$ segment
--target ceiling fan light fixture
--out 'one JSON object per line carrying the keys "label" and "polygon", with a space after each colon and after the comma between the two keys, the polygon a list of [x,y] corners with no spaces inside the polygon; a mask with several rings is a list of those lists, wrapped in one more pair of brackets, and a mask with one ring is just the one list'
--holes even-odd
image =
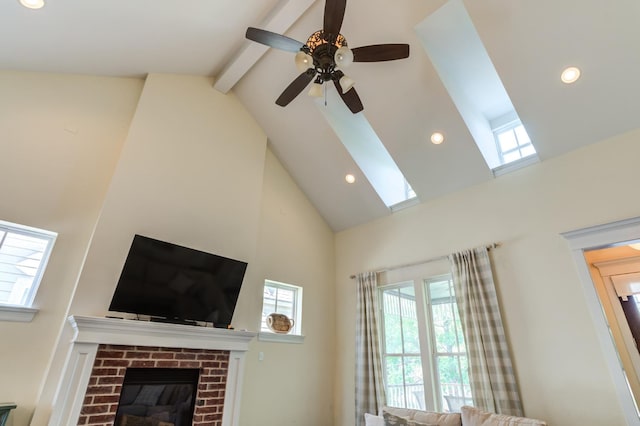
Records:
{"label": "ceiling fan light fixture", "polygon": [[302,51],[299,51],[295,56],[295,64],[298,71],[303,72],[310,68],[314,68],[313,58],[309,55]]}
{"label": "ceiling fan light fixture", "polygon": [[318,82],[314,82],[311,87],[308,93],[309,96],[314,97],[322,97],[323,95],[323,84]]}
{"label": "ceiling fan light fixture", "polygon": [[339,80],[340,87],[342,88],[342,93],[344,94],[348,92],[355,85],[355,81],[349,77],[345,75],[343,75]]}
{"label": "ceiling fan light fixture", "polygon": [[335,51],[334,57],[334,61],[337,67],[342,68],[347,67],[352,64],[354,60],[354,56],[352,51],[346,46],[342,46]]}
{"label": "ceiling fan light fixture", "polygon": [[19,0],[20,4],[25,7],[31,9],[41,9],[45,4],[44,0]]}

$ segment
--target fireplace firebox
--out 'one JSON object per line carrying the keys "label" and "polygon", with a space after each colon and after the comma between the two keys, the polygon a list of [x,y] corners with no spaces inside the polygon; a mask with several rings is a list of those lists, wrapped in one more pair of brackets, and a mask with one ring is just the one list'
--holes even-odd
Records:
{"label": "fireplace firebox", "polygon": [[130,426],[134,425],[149,426],[191,426],[200,371],[199,369],[169,369],[131,368],[126,371],[121,391],[116,414],[115,426]]}

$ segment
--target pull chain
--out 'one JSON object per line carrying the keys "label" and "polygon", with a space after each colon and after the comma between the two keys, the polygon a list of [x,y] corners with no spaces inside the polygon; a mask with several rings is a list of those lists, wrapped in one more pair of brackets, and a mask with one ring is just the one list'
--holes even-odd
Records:
{"label": "pull chain", "polygon": [[324,104],[326,108],[327,105],[327,94],[326,87],[323,83],[324,100]]}

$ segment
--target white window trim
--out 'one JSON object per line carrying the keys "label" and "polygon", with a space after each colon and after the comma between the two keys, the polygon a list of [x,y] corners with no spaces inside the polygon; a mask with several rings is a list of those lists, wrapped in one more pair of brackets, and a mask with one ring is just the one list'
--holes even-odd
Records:
{"label": "white window trim", "polygon": [[6,231],[40,238],[49,240],[46,250],[45,250],[36,276],[35,276],[24,305],[13,305],[0,303],[0,321],[31,322],[39,310],[32,307],[32,305],[36,295],[55,243],[57,237],[57,233],[24,225],[4,221],[0,220],[0,228]]}
{"label": "white window trim", "polygon": [[282,343],[287,343],[300,344],[304,343],[305,336],[296,334],[281,334],[269,332],[264,332],[262,331],[258,333],[258,340],[260,341]]}
{"label": "white window trim", "polygon": [[21,322],[31,322],[39,310],[35,308],[11,305],[0,304],[0,321]]}
{"label": "white window trim", "polygon": [[[294,327],[291,333],[287,334],[283,334],[272,332],[273,331],[262,330],[261,323],[259,327],[258,339],[264,341],[291,343],[302,343],[299,338],[305,339],[302,330],[302,315],[303,287],[267,279],[265,279],[264,284],[265,285],[287,289],[295,289],[296,295],[294,305]],[[264,304],[264,295],[263,297],[263,306]]]}

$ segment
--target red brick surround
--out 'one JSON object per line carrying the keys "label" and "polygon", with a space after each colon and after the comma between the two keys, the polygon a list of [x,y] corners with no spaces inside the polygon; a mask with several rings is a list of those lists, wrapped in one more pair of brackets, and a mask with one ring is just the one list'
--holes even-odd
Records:
{"label": "red brick surround", "polygon": [[229,361],[229,351],[196,349],[129,346],[111,345],[99,345],[98,351],[77,425],[92,426],[113,426],[126,368],[181,368],[200,369],[200,374],[193,420],[193,426],[221,426]]}

